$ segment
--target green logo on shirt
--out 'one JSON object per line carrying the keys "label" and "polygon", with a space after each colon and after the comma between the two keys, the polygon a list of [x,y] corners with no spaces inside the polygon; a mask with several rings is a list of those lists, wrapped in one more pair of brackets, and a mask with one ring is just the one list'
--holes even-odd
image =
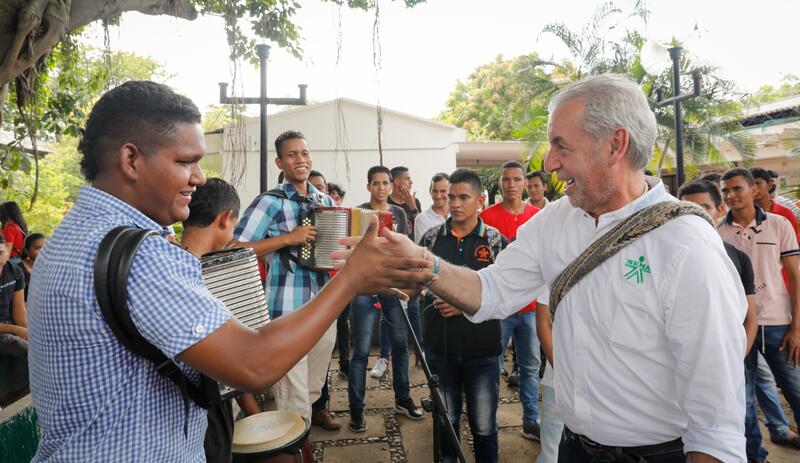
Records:
{"label": "green logo on shirt", "polygon": [[629,280],[635,277],[637,285],[644,282],[644,273],[651,273],[649,265],[645,261],[645,257],[640,255],[638,261],[630,259],[628,259],[625,265],[626,268],[629,269],[624,275],[625,279]]}

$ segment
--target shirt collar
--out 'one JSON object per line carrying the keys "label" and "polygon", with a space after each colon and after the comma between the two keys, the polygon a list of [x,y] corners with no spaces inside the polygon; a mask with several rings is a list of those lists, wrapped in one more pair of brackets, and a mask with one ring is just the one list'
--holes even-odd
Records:
{"label": "shirt collar", "polygon": [[[306,197],[313,200],[317,203],[323,203],[324,195],[309,182],[306,182],[307,186],[308,194]],[[292,184],[285,181],[277,186],[286,194],[287,198],[291,198],[296,195],[302,195],[296,187]]]}
{"label": "shirt collar", "polygon": [[167,236],[168,232],[167,228],[160,225],[135,208],[131,205],[108,193],[94,187],[85,185],[80,187],[78,198],[76,202],[76,206],[81,206],[102,211],[104,215],[117,215],[123,217],[131,222],[136,226],[143,229],[150,229],[159,230],[163,236]]}
{"label": "shirt collar", "polygon": [[[767,220],[767,214],[759,206],[755,205],[754,206],[756,210],[755,219],[756,226],[760,225],[763,221]],[[734,223],[734,219],[733,217],[732,210],[729,210],[726,216],[725,221],[726,224],[730,225]]]}
{"label": "shirt collar", "polygon": [[598,219],[598,227],[602,224],[625,218],[647,207],[667,200],[674,199],[666,190],[662,181],[658,177],[644,176],[649,188],[645,193],[631,202],[619,209],[601,215]]}
{"label": "shirt collar", "polygon": [[[480,238],[486,237],[486,227],[481,218],[478,216],[478,222],[474,228],[469,234],[473,234]],[[445,221],[441,229],[441,236],[448,236],[452,234],[452,217],[448,217]]]}

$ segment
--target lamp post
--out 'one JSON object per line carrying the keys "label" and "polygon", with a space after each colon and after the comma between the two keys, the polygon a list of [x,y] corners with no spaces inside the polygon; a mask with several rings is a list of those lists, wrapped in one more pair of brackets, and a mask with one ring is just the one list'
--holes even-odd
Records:
{"label": "lamp post", "polygon": [[659,76],[666,68],[671,59],[672,71],[673,97],[664,100],[663,88],[656,88],[656,106],[661,107],[672,104],[674,108],[674,126],[676,141],[675,145],[677,184],[679,188],[684,182],[684,163],[683,154],[682,111],[681,102],[699,96],[701,90],[702,76],[699,70],[694,70],[692,74],[693,84],[693,93],[681,94],[680,73],[680,61],[682,53],[682,47],[678,46],[667,48],[653,40],[648,40],[643,46],[641,52],[641,62],[647,73],[653,76]]}
{"label": "lamp post", "polygon": [[269,56],[270,47],[264,44],[256,45],[256,53],[260,60],[260,97],[231,97],[227,96],[227,83],[219,83],[220,104],[260,104],[260,190],[262,193],[267,191],[267,180],[268,162],[267,149],[268,145],[267,134],[267,104],[286,105],[306,105],[307,101],[306,96],[307,85],[303,84],[299,84],[299,98],[271,98],[267,97],[267,60]]}

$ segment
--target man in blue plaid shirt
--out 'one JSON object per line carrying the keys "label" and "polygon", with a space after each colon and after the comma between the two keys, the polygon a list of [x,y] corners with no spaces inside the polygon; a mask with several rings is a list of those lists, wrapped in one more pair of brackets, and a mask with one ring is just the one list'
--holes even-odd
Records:
{"label": "man in blue plaid shirt", "polygon": [[[247,242],[265,262],[267,270],[265,285],[271,319],[277,319],[294,311],[317,294],[329,279],[328,272],[315,271],[295,263],[299,247],[316,239],[315,227],[300,225],[300,214],[318,205],[334,206],[332,199],[326,194],[317,190],[308,180],[312,167],[312,157],[303,133],[288,130],[275,139],[276,163],[284,175],[284,181],[278,185],[277,189],[259,196],[253,201],[242,216],[234,235],[235,239]],[[311,419],[312,405],[319,397],[325,383],[336,335],[336,327],[333,323],[320,341],[288,374],[273,386],[273,392],[278,410],[294,412]],[[326,414],[327,421],[332,421],[331,417]]]}
{"label": "man in blue plaid shirt", "polygon": [[304,307],[256,331],[243,326],[204,286],[198,259],[165,239],[167,226],[188,217],[192,192],[206,181],[199,164],[206,149],[197,106],[160,83],[132,81],[107,92],[92,109],[80,145],[82,170],[92,186],[82,187],[77,201],[40,254],[33,272],[29,297],[29,347],[30,387],[42,434],[34,461],[105,462],[205,462],[203,439],[207,423],[206,412],[190,400],[186,406],[179,388],[157,372],[155,364],[124,348],[104,320],[94,290],[94,263],[100,241],[113,227],[128,226],[156,230],[162,235],[147,238],[137,252],[129,272],[127,305],[134,325],[144,338],[174,360],[193,382],[202,374],[243,390],[259,394],[279,379],[317,343],[354,294],[423,282],[433,277],[424,261],[364,252],[376,249],[377,226],[375,222],[342,271]]}

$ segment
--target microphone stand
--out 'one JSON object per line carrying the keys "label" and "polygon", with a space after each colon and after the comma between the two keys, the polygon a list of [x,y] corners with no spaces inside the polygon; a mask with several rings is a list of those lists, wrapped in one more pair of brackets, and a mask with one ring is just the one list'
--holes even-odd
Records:
{"label": "microphone stand", "polygon": [[[445,434],[453,447],[456,449],[458,459],[460,463],[466,463],[465,457],[454,429],[447,415],[447,409],[443,395],[439,387],[439,380],[438,375],[432,374],[427,361],[424,355],[420,355],[422,367],[426,377],[428,386],[430,393],[430,397],[421,399],[421,405],[424,410],[433,414],[433,462],[436,463],[440,462],[439,455],[439,427],[437,423],[444,428]],[[422,353],[421,345],[413,329],[406,309],[401,306],[401,311],[408,331],[411,335],[418,353]]]}

